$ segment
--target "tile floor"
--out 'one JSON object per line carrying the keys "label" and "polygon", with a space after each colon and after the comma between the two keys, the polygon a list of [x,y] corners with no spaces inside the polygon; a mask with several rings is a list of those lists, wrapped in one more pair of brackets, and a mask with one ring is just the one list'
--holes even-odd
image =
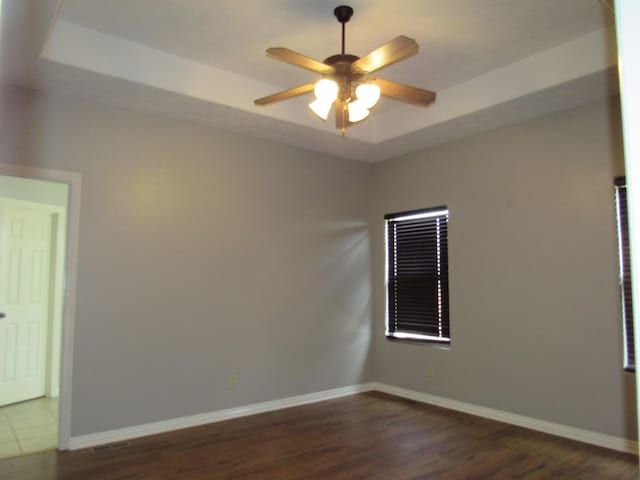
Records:
{"label": "tile floor", "polygon": [[47,450],[55,449],[57,444],[58,398],[42,398],[11,405],[4,407],[0,407],[0,459]]}

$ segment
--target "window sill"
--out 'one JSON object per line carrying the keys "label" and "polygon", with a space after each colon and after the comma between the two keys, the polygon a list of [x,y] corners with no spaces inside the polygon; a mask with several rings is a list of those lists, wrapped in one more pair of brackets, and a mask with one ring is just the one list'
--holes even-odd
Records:
{"label": "window sill", "polygon": [[398,337],[391,335],[386,335],[386,340],[392,342],[412,344],[419,345],[428,345],[441,348],[449,351],[451,343],[450,340],[443,341],[443,340],[422,339],[416,338],[406,338]]}

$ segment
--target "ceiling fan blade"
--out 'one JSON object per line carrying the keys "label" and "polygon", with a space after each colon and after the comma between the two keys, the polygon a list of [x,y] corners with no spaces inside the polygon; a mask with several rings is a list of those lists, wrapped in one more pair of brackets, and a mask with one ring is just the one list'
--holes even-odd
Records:
{"label": "ceiling fan blade", "polygon": [[254,101],[254,105],[266,105],[277,102],[289,99],[294,97],[299,96],[314,90],[315,85],[314,83],[310,83],[279,92],[275,94],[260,98]]}
{"label": "ceiling fan blade", "polygon": [[322,74],[331,74],[335,72],[334,67],[323,63],[283,47],[273,47],[266,50],[268,56],[284,62],[304,68]]}
{"label": "ceiling fan blade", "polygon": [[432,91],[426,90],[387,80],[379,79],[375,79],[371,81],[379,86],[382,95],[415,105],[420,106],[427,106],[435,101],[436,97],[436,93]]}
{"label": "ceiling fan blade", "polygon": [[398,36],[393,40],[356,61],[352,65],[352,69],[365,74],[371,73],[387,66],[414,55],[418,53],[419,46],[413,39],[403,36]]}

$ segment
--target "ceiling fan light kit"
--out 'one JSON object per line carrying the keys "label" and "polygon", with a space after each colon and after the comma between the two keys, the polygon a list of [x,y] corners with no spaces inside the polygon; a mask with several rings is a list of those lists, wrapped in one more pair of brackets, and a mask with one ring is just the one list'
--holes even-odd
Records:
{"label": "ceiling fan light kit", "polygon": [[254,105],[266,105],[308,93],[313,91],[316,99],[308,105],[311,111],[321,119],[326,121],[333,106],[335,106],[336,127],[344,134],[349,126],[367,118],[371,110],[377,103],[381,95],[419,106],[428,106],[435,101],[437,93],[383,79],[366,79],[367,75],[418,53],[418,44],[412,39],[404,36],[400,36],[363,57],[359,57],[345,53],[345,25],[353,15],[353,8],[344,5],[334,8],[334,14],[342,26],[342,48],[340,54],[330,56],[321,62],[282,47],[269,48],[266,53],[273,58],[322,74],[323,78],[316,83],[306,84],[255,100]]}
{"label": "ceiling fan light kit", "polygon": [[348,104],[348,117],[349,123],[355,123],[364,120],[369,114],[369,110],[362,101],[358,100],[354,101],[350,101]]}
{"label": "ceiling fan light kit", "polygon": [[371,83],[364,83],[357,86],[355,92],[356,98],[364,104],[365,108],[371,108],[376,105],[380,97],[380,88],[378,85]]}
{"label": "ceiling fan light kit", "polygon": [[312,111],[315,114],[321,119],[325,121],[327,120],[332,106],[333,106],[333,102],[324,102],[318,99],[309,104],[309,107]]}

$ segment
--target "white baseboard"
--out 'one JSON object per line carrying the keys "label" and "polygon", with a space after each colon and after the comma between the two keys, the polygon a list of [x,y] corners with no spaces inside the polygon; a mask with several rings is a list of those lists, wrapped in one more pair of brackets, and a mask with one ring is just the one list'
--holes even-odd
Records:
{"label": "white baseboard", "polygon": [[546,421],[432,395],[376,382],[367,383],[249,405],[141,425],[74,437],[70,438],[69,449],[73,450],[127,440],[140,437],[232,419],[341,397],[374,390],[396,396],[477,416],[554,435],[618,451],[638,455],[638,442]]}
{"label": "white baseboard", "polygon": [[373,390],[408,399],[465,413],[533,430],[614,450],[638,455],[638,442],[595,432],[502,411],[419,392],[398,387],[374,382]]}
{"label": "white baseboard", "polygon": [[124,428],[91,434],[72,437],[69,442],[69,449],[73,450],[122,441],[145,436],[227,420],[312,403],[318,402],[373,390],[373,383],[367,383],[297,396],[206,413]]}

